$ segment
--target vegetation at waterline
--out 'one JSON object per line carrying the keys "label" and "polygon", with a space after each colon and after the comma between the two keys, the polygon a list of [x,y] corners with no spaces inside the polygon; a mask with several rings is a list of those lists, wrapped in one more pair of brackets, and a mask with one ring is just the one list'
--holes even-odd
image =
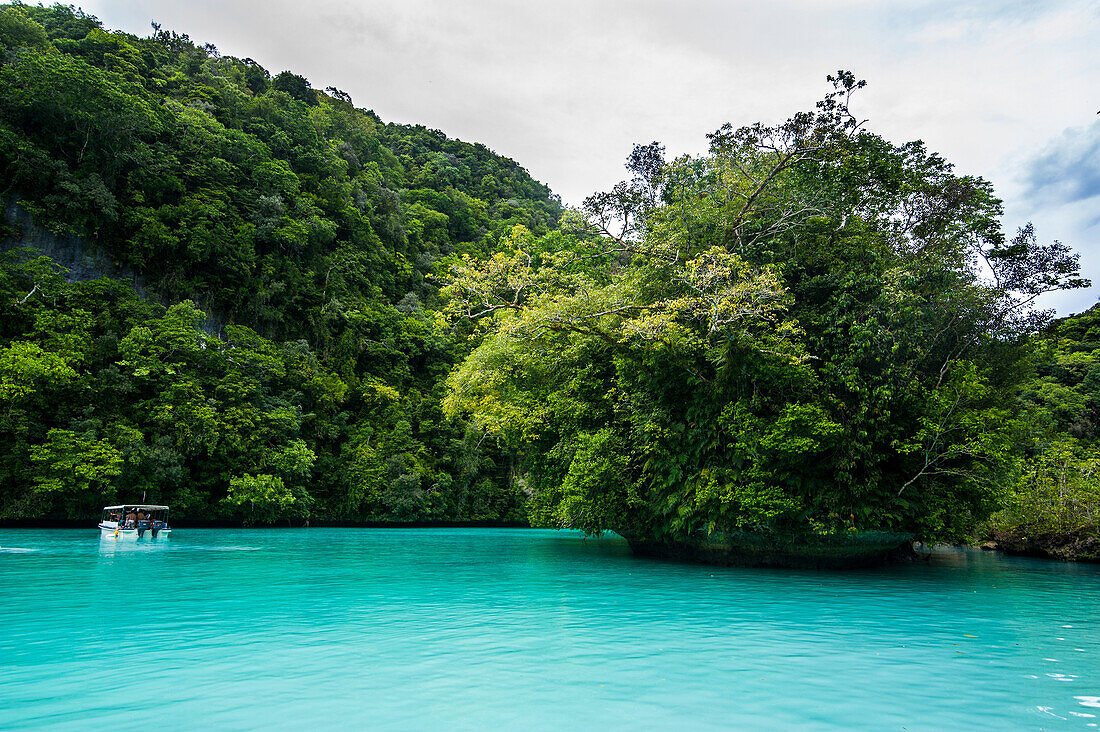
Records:
{"label": "vegetation at waterline", "polygon": [[[156,27],[148,39],[105,30],[96,19],[67,7],[0,7],[0,151],[7,248],[0,275],[0,517],[88,516],[103,503],[140,498],[172,504],[182,515],[257,521],[294,520],[522,519],[671,543],[730,536],[829,536],[882,530],[957,539],[989,526],[1095,528],[1094,451],[1093,345],[1086,316],[1046,328],[1050,315],[1032,308],[1041,293],[1086,285],[1068,247],[1042,243],[1030,226],[1004,234],[999,203],[987,181],[962,175],[918,142],[896,145],[865,129],[848,106],[863,82],[842,71],[818,107],[775,126],[723,127],[711,135],[708,155],[667,160],[659,143],[636,147],[627,164],[632,178],[571,212],[513,161],[424,128],[386,124],[334,87],[321,92],[290,71],[277,74]],[[95,264],[93,275],[64,271],[57,254]]]}
{"label": "vegetation at waterline", "polygon": [[1087,557],[1100,560],[1100,485],[1097,480],[1100,469],[1100,305],[1076,316],[1056,321],[1035,339],[1036,376],[1024,384],[1021,393],[1027,429],[1020,442],[1022,465],[1016,484],[1010,489],[1006,508],[994,515],[985,531],[1004,548],[1025,552],[1066,558]]}

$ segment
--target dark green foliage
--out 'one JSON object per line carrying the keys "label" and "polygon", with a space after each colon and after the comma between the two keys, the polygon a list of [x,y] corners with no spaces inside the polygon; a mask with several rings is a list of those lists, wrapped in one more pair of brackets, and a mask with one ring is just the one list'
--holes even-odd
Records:
{"label": "dark green foliage", "polygon": [[1010,489],[1007,508],[993,517],[989,527],[999,538],[1026,544],[1033,537],[1100,536],[1100,381],[1100,305],[1085,312],[1057,321],[1035,339],[1035,375],[1020,388],[1021,405],[1029,415],[1019,436],[1022,467],[1019,479]]}
{"label": "dark green foliage", "polygon": [[593,231],[579,237],[514,237],[500,254],[455,266],[447,289],[455,315],[479,321],[487,335],[450,378],[447,406],[501,435],[521,455],[539,521],[594,532],[613,530],[652,546],[727,540],[735,536],[818,538],[881,530],[933,539],[960,539],[998,507],[1017,474],[1014,441],[1021,417],[1014,393],[1028,374],[1029,337],[1048,315],[1030,309],[1042,292],[1082,286],[1076,255],[1060,244],[1040,245],[1029,226],[1007,241],[999,229],[1000,204],[984,180],[956,175],[949,164],[917,142],[897,146],[865,130],[847,110],[847,98],[862,84],[843,72],[815,112],[799,113],[780,126],[723,127],[712,135],[709,155],[664,162],[658,144],[639,146],[627,162],[633,178],[584,202]]}
{"label": "dark green foliage", "polygon": [[[103,281],[66,283],[62,271],[25,251],[3,262],[0,339],[5,401],[0,432],[2,515],[82,515],[107,500],[164,499],[189,515],[230,516],[257,522],[305,516],[340,519],[515,519],[522,507],[498,447],[440,413],[441,379],[464,348],[433,314],[439,300],[431,276],[450,255],[494,250],[499,237],[518,223],[543,233],[558,222],[560,203],[514,162],[424,128],[383,124],[373,112],[355,109],[343,92],[321,93],[289,70],[273,77],[250,59],[236,59],[157,27],[148,39],[103,29],[97,20],[66,5],[0,7],[0,202],[17,204],[58,237],[78,236],[121,269],[141,275],[143,298],[127,285]],[[5,232],[15,245],[20,232]]]}
{"label": "dark green foliage", "polygon": [[316,106],[318,102],[317,97],[308,80],[301,76],[294,74],[289,71],[283,71],[271,80],[271,88],[276,91],[284,92],[292,98],[309,106]]}
{"label": "dark green foliage", "polygon": [[20,8],[16,7],[0,15],[0,46],[6,49],[15,49],[23,47],[42,47],[47,45],[48,39],[45,28],[40,24],[22,12]]}

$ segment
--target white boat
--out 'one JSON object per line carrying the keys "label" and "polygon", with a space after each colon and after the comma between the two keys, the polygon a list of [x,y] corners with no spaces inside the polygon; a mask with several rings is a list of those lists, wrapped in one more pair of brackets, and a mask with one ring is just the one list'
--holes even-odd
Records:
{"label": "white boat", "polygon": [[101,537],[115,539],[132,539],[143,538],[147,535],[153,538],[170,536],[171,529],[168,523],[169,506],[160,505],[131,504],[104,507],[102,518],[98,525],[101,531]]}

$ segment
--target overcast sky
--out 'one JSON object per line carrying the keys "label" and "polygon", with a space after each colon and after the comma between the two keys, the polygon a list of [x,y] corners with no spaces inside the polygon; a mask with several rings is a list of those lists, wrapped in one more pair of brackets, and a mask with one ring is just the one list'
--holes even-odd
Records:
{"label": "overcast sky", "polygon": [[111,27],[147,36],[152,19],[201,43],[212,42],[225,55],[253,58],[274,74],[287,68],[308,77],[316,89],[335,86],[351,94],[357,106],[374,109],[385,121],[425,124],[464,140],[480,142],[517,161],[573,205],[624,177],[623,163],[634,142],[663,141],[670,155],[703,152],[706,134],[726,122],[778,121],[810,106],[827,91],[824,75],[844,67],[870,83],[855,106],[870,128],[896,142],[921,138],[965,172],[989,178],[1006,203],[1005,229],[1010,232],[1030,219],[1042,240],[1059,239],[1081,251],[1085,272],[1098,283],[1091,290],[1053,297],[1045,303],[1065,314],[1092,306],[1100,291],[1100,0],[649,0],[558,0],[554,2],[507,0],[89,0],[79,4]]}

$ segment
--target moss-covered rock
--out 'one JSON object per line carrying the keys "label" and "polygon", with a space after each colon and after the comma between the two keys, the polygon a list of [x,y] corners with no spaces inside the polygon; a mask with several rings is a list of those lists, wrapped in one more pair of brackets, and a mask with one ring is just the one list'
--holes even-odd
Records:
{"label": "moss-covered rock", "polygon": [[1055,531],[1028,533],[1021,530],[1014,531],[998,530],[993,532],[992,541],[997,549],[1008,554],[1056,559],[1067,561],[1100,562],[1100,526],[1092,526],[1069,531]]}

